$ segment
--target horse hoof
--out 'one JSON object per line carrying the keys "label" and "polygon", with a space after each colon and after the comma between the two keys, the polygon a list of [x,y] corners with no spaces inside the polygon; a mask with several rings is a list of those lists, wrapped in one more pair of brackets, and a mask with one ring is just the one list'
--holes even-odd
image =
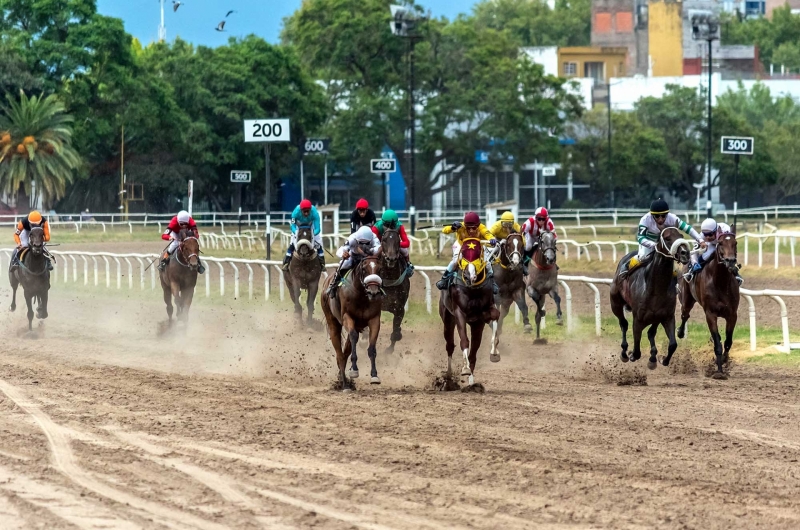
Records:
{"label": "horse hoof", "polygon": [[373,384],[378,385],[376,384],[381,384],[381,381],[379,377],[375,376],[373,377],[371,377],[370,383]]}
{"label": "horse hoof", "polygon": [[684,339],[685,335],[685,331],[683,329],[679,328],[676,334],[678,339]]}
{"label": "horse hoof", "polygon": [[10,309],[10,312],[14,312],[16,310],[16,306],[14,305],[12,305]]}
{"label": "horse hoof", "polygon": [[475,384],[475,380],[474,375],[470,375],[469,378],[469,384],[470,386],[474,386]]}
{"label": "horse hoof", "polygon": [[529,334],[532,333],[533,329],[531,325],[529,324],[528,324],[524,326],[524,332],[525,334]]}
{"label": "horse hoof", "polygon": [[472,376],[471,373],[471,372],[467,366],[464,366],[461,371],[461,375],[464,376]]}
{"label": "horse hoof", "polygon": [[728,379],[728,375],[723,372],[716,372],[712,375],[712,379],[721,380],[726,380]]}
{"label": "horse hoof", "polygon": [[359,377],[359,372],[356,370],[350,370],[348,374],[349,377],[353,379],[355,379]]}
{"label": "horse hoof", "polygon": [[620,356],[621,361],[625,363],[629,362],[629,358],[627,354],[623,352]]}
{"label": "horse hoof", "polygon": [[349,393],[353,392],[353,390],[349,388],[344,388],[340,391],[343,393]]}
{"label": "horse hoof", "polygon": [[668,367],[671,361],[672,360],[668,357],[664,357],[661,362],[663,366]]}
{"label": "horse hoof", "polygon": [[534,346],[535,345],[546,345],[548,342],[549,341],[545,338],[538,338],[533,341]]}
{"label": "horse hoof", "polygon": [[653,370],[655,370],[658,364],[656,361],[654,361],[650,360],[649,362],[648,360],[648,369]]}
{"label": "horse hoof", "polygon": [[562,318],[558,318],[555,325],[562,326],[564,325],[563,320]]}
{"label": "horse hoof", "polygon": [[499,354],[490,354],[490,361],[494,363],[500,362],[501,359]]}

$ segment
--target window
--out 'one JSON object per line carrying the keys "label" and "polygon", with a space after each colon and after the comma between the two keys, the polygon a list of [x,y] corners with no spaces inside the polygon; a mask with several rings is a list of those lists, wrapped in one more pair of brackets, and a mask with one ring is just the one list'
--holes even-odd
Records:
{"label": "window", "polygon": [[577,63],[573,62],[563,62],[563,73],[565,77],[574,77],[577,73]]}
{"label": "window", "polygon": [[633,30],[633,19],[632,12],[618,12],[615,17],[616,25],[616,31],[619,33],[631,33]]}
{"label": "window", "polygon": [[593,31],[596,33],[607,33],[611,32],[611,13],[596,13],[595,15]]}

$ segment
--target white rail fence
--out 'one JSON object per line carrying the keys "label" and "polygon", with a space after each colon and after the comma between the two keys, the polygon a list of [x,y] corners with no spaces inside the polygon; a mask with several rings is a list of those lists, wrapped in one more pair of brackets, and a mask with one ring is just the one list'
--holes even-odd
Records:
{"label": "white rail fence", "polygon": [[[144,290],[157,288],[156,261],[160,256],[152,254],[118,254],[99,252],[56,252],[57,266],[51,277],[51,282],[58,282],[100,286],[102,280],[106,288],[121,290],[125,283],[128,290]],[[204,289],[206,298],[212,296],[212,276],[218,276],[216,289],[221,297],[232,295],[234,299],[241,299],[241,274],[246,271],[247,275],[246,283],[247,299],[254,300],[256,293],[256,270],[260,269],[264,300],[269,300],[272,290],[272,274],[277,275],[279,299],[284,302],[286,289],[280,261],[203,257],[207,270],[198,284],[199,289]],[[800,345],[790,343],[788,312],[783,297],[800,297],[800,291],[740,289],[741,294],[748,302],[750,341],[750,350],[755,351],[757,347],[756,309],[754,298],[769,298],[779,305],[781,319],[782,343],[775,348],[786,353]],[[559,284],[564,289],[566,332],[574,331],[576,322],[573,316],[573,289],[575,285],[583,285],[592,291],[594,302],[595,335],[601,337],[602,311],[600,286],[611,286],[612,279],[581,276],[559,275]],[[427,314],[433,313],[433,291],[430,273],[444,273],[445,267],[435,266],[420,266],[415,269],[424,283],[424,301]],[[226,273],[233,273],[233,287],[231,291],[226,290]],[[0,248],[0,252],[9,262],[13,250]],[[520,314],[515,305],[515,321],[519,322]],[[328,268],[335,268],[336,264],[329,264]],[[5,265],[0,257],[0,268]]]}

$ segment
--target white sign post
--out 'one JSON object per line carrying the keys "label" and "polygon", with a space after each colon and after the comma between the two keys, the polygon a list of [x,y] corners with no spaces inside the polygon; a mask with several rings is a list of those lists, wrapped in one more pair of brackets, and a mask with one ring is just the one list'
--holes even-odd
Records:
{"label": "white sign post", "polygon": [[735,167],[734,176],[734,209],[733,232],[736,233],[738,202],[738,172],[740,155],[745,155],[752,156],[754,153],[754,137],[743,137],[721,136],[721,154],[733,154]]}
{"label": "white sign post", "polygon": [[193,180],[189,180],[188,183],[188,212],[191,216],[192,214],[193,202]]}
{"label": "white sign post", "polygon": [[370,163],[371,173],[383,174],[382,178],[383,192],[384,210],[388,207],[389,201],[388,180],[389,174],[396,171],[396,160],[392,158],[387,158],[383,159],[371,159]]}
{"label": "white sign post", "polygon": [[244,120],[244,140],[248,143],[264,143],[265,163],[265,178],[266,182],[265,197],[266,221],[266,259],[271,260],[271,198],[270,145],[274,142],[290,142],[290,119],[260,119],[258,120]]}

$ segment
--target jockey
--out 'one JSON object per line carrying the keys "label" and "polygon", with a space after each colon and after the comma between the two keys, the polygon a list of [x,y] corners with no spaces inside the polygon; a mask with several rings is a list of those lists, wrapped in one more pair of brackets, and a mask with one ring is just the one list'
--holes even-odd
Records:
{"label": "jockey", "polygon": [[289,264],[293,255],[297,241],[297,233],[298,227],[312,227],[313,231],[313,241],[322,269],[325,270],[325,264],[324,251],[321,233],[321,223],[319,214],[317,210],[308,199],[303,199],[300,203],[294,210],[291,217],[291,238],[289,247],[287,250],[282,267],[284,271],[288,270]]}
{"label": "jockey", "polygon": [[[713,218],[706,218],[701,225],[701,233],[704,241],[707,245],[705,252],[701,254],[695,252],[691,254],[691,269],[683,276],[688,282],[692,281],[697,274],[714,254],[718,245],[719,238],[727,234],[731,234],[731,229],[729,225],[725,223],[717,223]],[[740,286],[744,283],[737,269],[735,275],[736,279]]]}
{"label": "jockey", "polygon": [[516,222],[514,214],[510,211],[506,211],[501,216],[500,220],[494,223],[489,230],[497,240],[503,240],[513,233],[521,233],[520,225]]}
{"label": "jockey", "polygon": [[[48,221],[39,212],[34,210],[29,213],[27,217],[18,222],[14,236],[17,246],[11,261],[10,271],[15,271],[19,265],[19,257],[21,250],[29,246],[29,240],[30,230],[35,227],[41,227],[43,230],[44,242],[50,241],[50,230]],[[49,257],[45,255],[47,270],[53,271],[53,266]]]}
{"label": "jockey", "polygon": [[686,233],[696,240],[701,247],[706,248],[706,244],[701,237],[689,224],[682,221],[675,215],[669,212],[669,206],[663,199],[659,198],[650,203],[650,212],[642,217],[638,227],[637,240],[639,244],[638,254],[629,260],[620,271],[619,277],[623,278],[628,272],[636,267],[646,258],[654,252],[661,232],[668,227],[674,227]]}
{"label": "jockey", "polygon": [[554,223],[549,216],[548,210],[544,207],[540,207],[535,210],[534,216],[525,221],[522,226],[522,232],[525,238],[525,254],[523,262],[523,271],[526,276],[528,273],[528,264],[531,260],[538,246],[538,239],[541,233],[545,231],[553,233],[557,239]]}
{"label": "jockey", "polygon": [[[444,275],[436,284],[437,288],[444,290],[448,288],[451,280],[455,275],[454,271],[458,261],[462,244],[465,239],[473,238],[489,240],[491,246],[495,246],[498,242],[492,234],[480,221],[478,214],[474,212],[467,212],[464,217],[464,222],[455,222],[450,225],[443,228],[443,234],[450,234],[455,232],[456,236],[456,240],[452,247],[453,251],[453,257]],[[486,266],[487,274],[492,281],[494,293],[499,293],[498,288],[493,279],[493,271],[491,262],[487,262]]]}
{"label": "jockey", "polygon": [[334,277],[329,286],[327,293],[330,299],[335,298],[339,282],[344,276],[345,272],[351,268],[354,264],[354,257],[353,253],[361,246],[368,246],[368,255],[376,256],[380,250],[380,242],[377,235],[372,231],[371,227],[363,226],[354,233],[349,236],[344,244],[338,249],[336,254],[341,260]]}
{"label": "jockey", "polygon": [[[171,255],[179,245],[179,234],[182,229],[186,229],[190,231],[195,239],[199,237],[198,229],[196,223],[187,211],[181,210],[170,222],[167,228],[162,236],[162,240],[170,242],[167,249],[164,253],[158,266],[158,270],[164,271],[169,263]],[[205,268],[198,256],[198,271],[201,275],[205,272]]]}
{"label": "jockey", "polygon": [[362,198],[357,201],[355,210],[351,213],[350,222],[351,234],[355,233],[360,227],[365,226],[372,227],[376,221],[376,217],[374,211],[370,209],[367,200]]}
{"label": "jockey", "polygon": [[388,209],[383,212],[381,219],[371,228],[373,232],[381,241],[384,232],[386,228],[397,230],[400,238],[400,252],[407,262],[407,276],[412,277],[414,268],[409,259],[410,246],[410,242],[403,226],[400,222],[397,214],[393,209]]}

